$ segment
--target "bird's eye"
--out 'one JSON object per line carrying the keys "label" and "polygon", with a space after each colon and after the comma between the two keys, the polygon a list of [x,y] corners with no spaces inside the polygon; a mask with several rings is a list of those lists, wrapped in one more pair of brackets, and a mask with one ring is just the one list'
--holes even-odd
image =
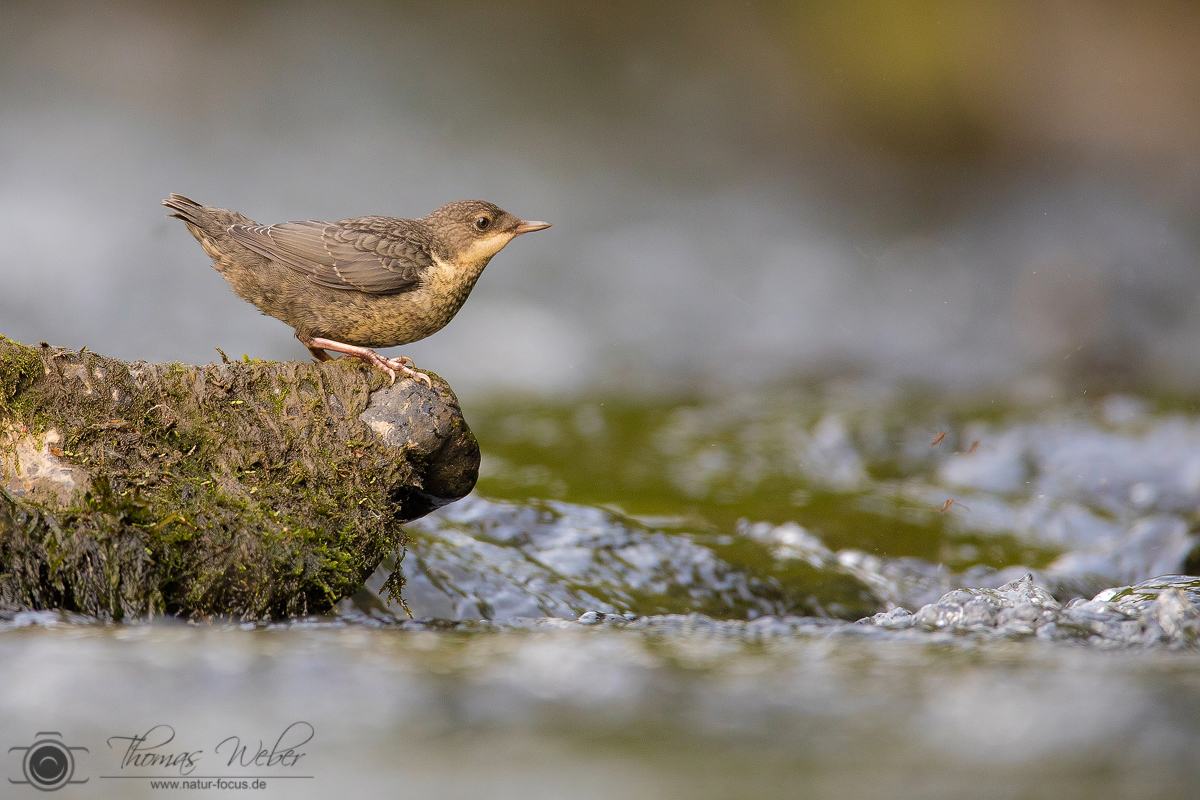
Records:
{"label": "bird's eye", "polygon": [[481,231],[487,229],[491,223],[491,219],[486,216],[480,216],[475,220],[474,224],[477,229]]}

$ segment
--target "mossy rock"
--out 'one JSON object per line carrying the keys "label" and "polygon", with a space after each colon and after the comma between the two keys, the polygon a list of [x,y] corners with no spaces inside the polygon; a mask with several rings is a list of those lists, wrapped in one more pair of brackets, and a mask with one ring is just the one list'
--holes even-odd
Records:
{"label": "mossy rock", "polygon": [[245,361],[201,366],[120,361],[88,352],[25,346],[0,336],[0,610],[56,608],[109,618],[169,614],[195,618],[215,616],[254,619],[326,612],[360,587],[385,556],[404,544],[403,523],[470,492],[478,474],[479,448],[447,383],[431,373],[433,388],[409,379],[389,386],[386,377],[354,360],[310,363]]}

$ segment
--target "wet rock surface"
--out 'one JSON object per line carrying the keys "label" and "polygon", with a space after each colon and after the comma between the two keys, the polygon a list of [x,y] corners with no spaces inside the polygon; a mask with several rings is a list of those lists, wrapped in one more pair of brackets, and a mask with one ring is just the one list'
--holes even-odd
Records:
{"label": "wet rock surface", "polygon": [[765,615],[751,620],[719,619],[701,613],[640,616],[631,612],[587,611],[575,618],[524,616],[506,616],[493,619],[409,620],[380,613],[379,606],[345,603],[340,615],[347,623],[415,630],[478,632],[493,630],[561,630],[598,625],[666,637],[714,637],[742,643],[782,639],[800,640],[833,636],[864,637],[876,641],[921,642],[952,644],[969,648],[985,640],[1071,641],[1106,649],[1159,647],[1194,650],[1200,648],[1200,579],[1184,576],[1164,576],[1135,586],[1110,588],[1090,600],[1076,598],[1063,606],[1028,576],[995,589],[956,589],[913,613],[900,606],[851,623],[827,618]]}
{"label": "wet rock surface", "polygon": [[[553,616],[571,619],[587,611],[614,613],[698,611],[723,618],[795,613],[817,615],[865,613],[879,605],[869,589],[848,572],[834,570],[822,575],[814,568],[806,568],[824,589],[820,603],[809,595],[790,592],[774,577],[729,563],[712,546],[712,537],[698,536],[678,526],[653,526],[613,511],[559,502],[512,504],[473,496],[409,527],[409,547],[402,566],[406,580],[404,595],[409,611],[418,618],[466,619]],[[367,585],[378,592],[384,577],[381,571]]]}
{"label": "wet rock surface", "polygon": [[0,336],[0,608],[11,610],[53,608],[106,618],[166,614],[252,618],[322,612],[355,589],[403,539],[401,523],[470,492],[478,468],[479,449],[447,384],[435,376],[432,389],[408,380],[389,387],[385,378],[349,361],[311,364],[246,361],[200,366],[122,362],[84,351],[25,347]]}
{"label": "wet rock surface", "polygon": [[[1153,412],[1147,402],[1119,395],[1068,407],[990,413],[990,422],[895,419],[890,407],[839,399],[840,413],[800,395],[789,399],[731,398],[639,415],[641,449],[616,449],[621,413],[586,405],[564,413],[545,409],[505,412],[481,423],[492,445],[480,491],[511,493],[511,500],[475,496],[414,523],[403,568],[412,618],[382,597],[383,570],[341,612],[358,623],[451,625],[541,625],[544,618],[656,627],[680,617],[731,630],[842,630],[849,635],[930,640],[1021,639],[1084,642],[1103,647],[1195,647],[1195,580],[1200,484],[1194,480],[1200,421],[1180,411]],[[625,489],[636,512],[569,501],[599,483]],[[568,499],[519,500],[529,490]],[[588,464],[590,452],[603,456],[603,468]]]}
{"label": "wet rock surface", "polygon": [[1081,641],[1100,646],[1144,646],[1195,647],[1200,641],[1200,578],[1181,576],[1162,576],[1131,587],[1111,587],[1090,600],[1076,598],[1064,605],[1033,583],[1031,575],[995,589],[957,589],[912,614],[900,607],[860,621],[890,631],[939,631],[1003,638],[1039,637],[1044,639]]}

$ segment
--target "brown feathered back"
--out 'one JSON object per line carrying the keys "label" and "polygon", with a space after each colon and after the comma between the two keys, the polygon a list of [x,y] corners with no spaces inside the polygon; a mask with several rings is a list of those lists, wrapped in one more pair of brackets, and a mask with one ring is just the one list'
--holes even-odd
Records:
{"label": "brown feathered back", "polygon": [[303,221],[264,226],[234,225],[229,232],[236,241],[257,253],[299,272],[317,284],[331,288],[353,290],[380,295],[396,294],[412,290],[419,284],[422,273],[432,265],[431,244],[427,227],[415,221],[388,217],[368,216],[335,222]]}

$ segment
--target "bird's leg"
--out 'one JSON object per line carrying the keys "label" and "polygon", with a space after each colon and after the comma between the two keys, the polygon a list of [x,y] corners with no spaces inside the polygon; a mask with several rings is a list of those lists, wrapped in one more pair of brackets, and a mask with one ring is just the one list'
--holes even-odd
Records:
{"label": "bird's leg", "polygon": [[386,358],[368,348],[342,343],[320,337],[304,338],[297,333],[297,337],[316,357],[318,352],[329,358],[325,350],[331,350],[362,361],[383,371],[389,375],[390,382],[394,383],[397,371],[417,380],[422,380],[432,389],[432,383],[429,376],[414,369],[414,362],[406,357]]}

